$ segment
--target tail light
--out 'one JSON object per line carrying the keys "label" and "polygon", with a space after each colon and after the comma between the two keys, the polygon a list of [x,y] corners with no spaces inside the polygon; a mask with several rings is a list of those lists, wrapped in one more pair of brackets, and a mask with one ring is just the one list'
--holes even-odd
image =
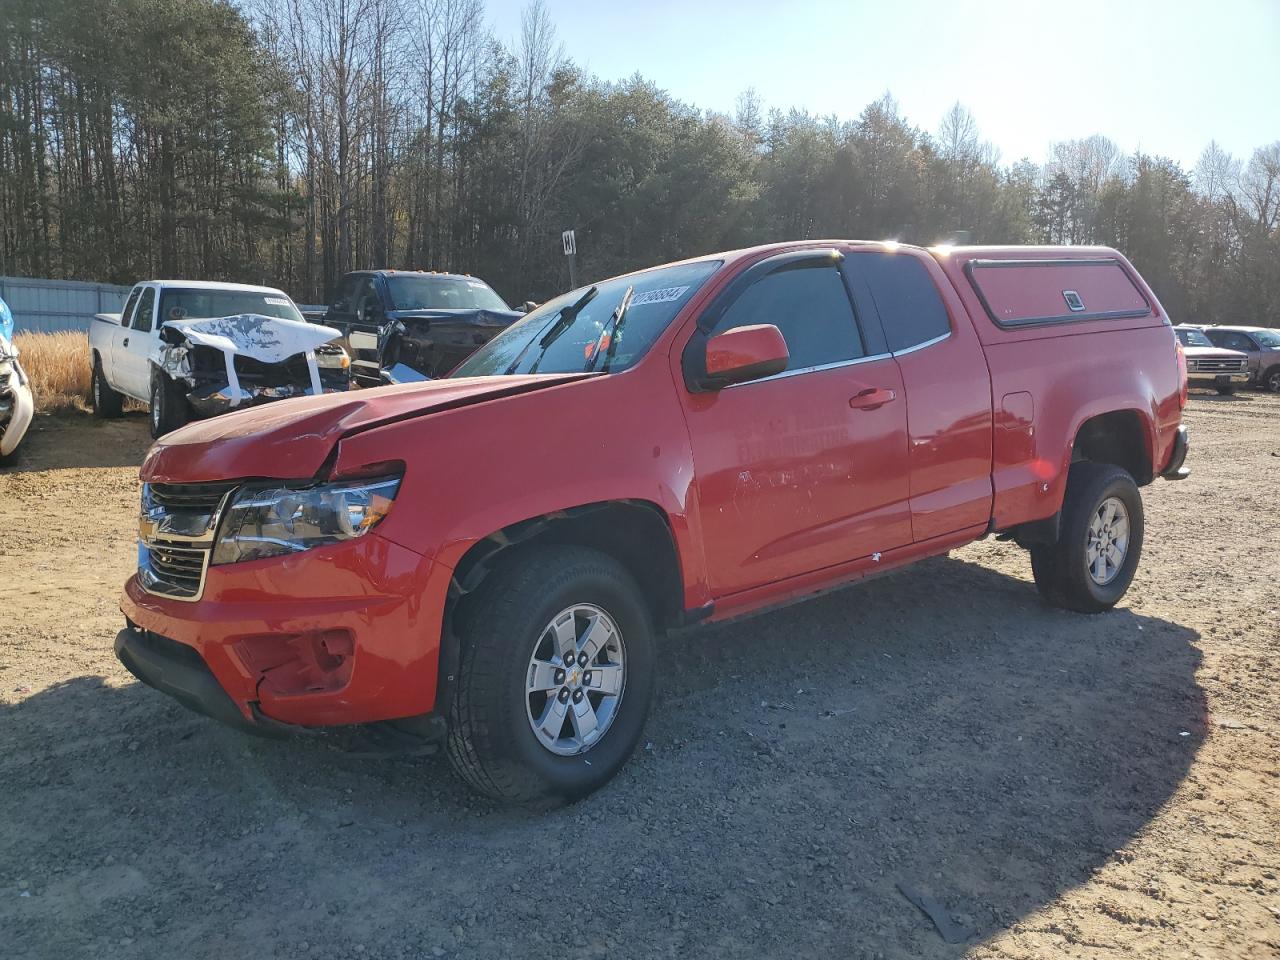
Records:
{"label": "tail light", "polygon": [[1179,400],[1180,408],[1185,408],[1188,400],[1189,387],[1187,361],[1181,342],[1175,336],[1175,348],[1179,381]]}

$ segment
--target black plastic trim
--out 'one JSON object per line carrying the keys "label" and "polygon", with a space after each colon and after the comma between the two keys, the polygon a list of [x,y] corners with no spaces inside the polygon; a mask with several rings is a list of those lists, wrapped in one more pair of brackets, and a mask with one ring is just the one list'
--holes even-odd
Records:
{"label": "black plastic trim", "polygon": [[116,635],[115,651],[118,658],[134,677],[143,683],[168,695],[189,709],[244,732],[266,737],[281,738],[302,732],[306,729],[273,720],[263,715],[253,706],[255,721],[248,720],[219,683],[199,653],[194,648],[154,633],[127,626]]}
{"label": "black plastic trim", "polygon": [[1163,479],[1174,480],[1186,479],[1190,474],[1190,468],[1184,465],[1189,448],[1189,434],[1185,425],[1179,425],[1175,437],[1173,449],[1168,463],[1160,475]]}

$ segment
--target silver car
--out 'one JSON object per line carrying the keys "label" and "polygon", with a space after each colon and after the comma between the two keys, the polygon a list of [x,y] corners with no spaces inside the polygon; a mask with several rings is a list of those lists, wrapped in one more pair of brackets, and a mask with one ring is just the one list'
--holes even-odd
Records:
{"label": "silver car", "polygon": [[1207,326],[1203,328],[1206,335],[1215,346],[1245,353],[1248,357],[1247,367],[1252,385],[1280,393],[1280,330],[1261,327],[1232,325],[1228,326]]}

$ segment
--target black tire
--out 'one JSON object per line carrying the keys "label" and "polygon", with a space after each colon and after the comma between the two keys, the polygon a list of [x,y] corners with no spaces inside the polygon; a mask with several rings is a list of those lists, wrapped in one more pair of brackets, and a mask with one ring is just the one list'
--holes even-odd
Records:
{"label": "black tire", "polygon": [[123,396],[112,388],[108,384],[102,371],[100,359],[95,353],[91,375],[91,404],[94,416],[103,419],[113,419],[118,418],[122,415],[123,403]]}
{"label": "black tire", "polygon": [[[550,806],[579,799],[606,784],[628,760],[642,733],[653,694],[655,657],[651,615],[639,588],[626,570],[609,556],[583,547],[557,545],[532,549],[500,568],[473,594],[466,597],[455,624],[460,640],[459,674],[450,716],[447,752],[455,771],[471,786],[490,797],[516,803]],[[605,611],[619,627],[625,652],[625,680],[613,719],[603,735],[584,752],[569,757],[555,754],[541,743],[529,723],[526,683],[529,662],[546,628],[559,613],[576,604],[591,604]]]}
{"label": "black tire", "polygon": [[1280,365],[1267,370],[1260,379],[1260,385],[1265,389],[1274,393],[1280,393]]}
{"label": "black tire", "polygon": [[182,427],[191,419],[188,400],[180,385],[162,373],[154,372],[152,378],[150,405],[150,426],[153,439],[157,439]]}
{"label": "black tire", "polygon": [[1214,385],[1218,395],[1227,396],[1234,395],[1236,391],[1236,385],[1233,383],[1222,383]]}
{"label": "black tire", "polygon": [[[1034,546],[1031,551],[1033,576],[1041,596],[1049,604],[1078,612],[1095,613],[1110,609],[1122,598],[1129,588],[1141,556],[1144,530],[1143,506],[1140,492],[1132,476],[1122,468],[1103,463],[1077,462],[1070,469],[1057,543]],[[1128,541],[1123,560],[1113,578],[1105,584],[1098,583],[1090,574],[1087,557],[1090,524],[1104,502],[1113,497],[1121,501],[1128,515]]]}

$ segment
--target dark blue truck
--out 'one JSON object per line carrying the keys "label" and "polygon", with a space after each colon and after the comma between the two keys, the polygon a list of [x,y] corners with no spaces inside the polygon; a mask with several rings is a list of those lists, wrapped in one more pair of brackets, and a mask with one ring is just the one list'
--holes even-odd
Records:
{"label": "dark blue truck", "polygon": [[447,373],[478,348],[523,315],[525,311],[512,309],[492,288],[477,278],[458,274],[383,269],[355,271],[341,277],[332,302],[323,316],[323,323],[341,330],[346,339],[356,379],[364,385],[437,377]]}

